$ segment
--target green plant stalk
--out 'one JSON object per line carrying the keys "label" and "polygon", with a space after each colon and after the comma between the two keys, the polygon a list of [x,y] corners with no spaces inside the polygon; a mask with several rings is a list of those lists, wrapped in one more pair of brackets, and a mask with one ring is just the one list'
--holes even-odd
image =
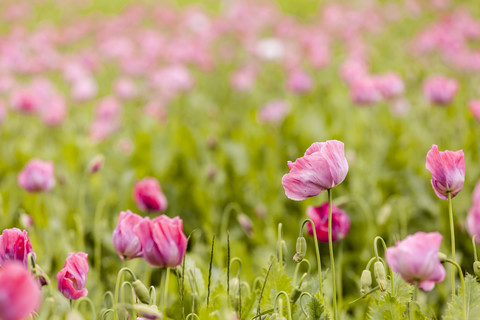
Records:
{"label": "green plant stalk", "polygon": [[334,254],[333,250],[332,227],[332,193],[331,189],[327,189],[328,195],[329,210],[328,227],[328,237],[329,247],[330,261],[332,273],[332,289],[333,311],[333,319],[336,320],[337,318],[337,313],[336,290],[336,278],[335,273]]}
{"label": "green plant stalk", "polygon": [[300,230],[300,236],[304,235],[303,234],[303,230],[304,226],[308,221],[311,224],[313,233],[315,249],[316,251],[317,269],[318,273],[319,289],[319,294],[321,297],[323,293],[322,286],[321,265],[320,253],[318,243],[315,226],[312,220],[307,218],[302,223]]}
{"label": "green plant stalk", "polygon": [[476,235],[473,235],[472,240],[473,249],[474,255],[474,261],[478,261],[477,251],[476,244]]}
{"label": "green plant stalk", "polygon": [[414,289],[412,295],[412,301],[410,301],[409,306],[409,318],[410,320],[414,320],[415,318],[413,304],[416,303],[418,286],[418,281],[415,281],[414,284]]}
{"label": "green plant stalk", "polygon": [[167,302],[168,288],[169,276],[170,272],[170,268],[166,267],[164,271],[163,291],[160,309],[162,310],[164,317],[166,317]]}
{"label": "green plant stalk", "polygon": [[[378,261],[380,260],[378,252],[377,243],[380,240],[383,246],[384,250],[385,253],[387,249],[387,248],[386,244],[383,238],[379,236],[376,236],[374,240],[374,251],[376,260]],[[389,270],[391,285],[392,295],[395,296],[394,287],[394,282],[393,273],[392,269],[387,265],[389,264],[385,264],[388,270]]]}
{"label": "green plant stalk", "polygon": [[279,312],[282,317],[283,315],[283,307],[281,301],[279,299],[282,294],[283,296],[284,294],[287,307],[287,318],[288,320],[292,320],[291,310],[290,301],[288,294],[284,291],[280,291],[276,296],[275,300],[274,309],[278,308],[277,307],[278,304],[279,306]]}
{"label": "green plant stalk", "polygon": [[463,273],[461,268],[454,260],[450,259],[446,259],[445,262],[449,262],[450,263],[455,267],[456,267],[460,277],[462,289],[463,303],[463,307],[464,319],[467,319],[466,304],[465,284]]}
{"label": "green plant stalk", "polygon": [[[453,261],[455,261],[455,238],[454,221],[453,216],[452,203],[451,192],[448,192],[448,199],[449,219],[450,228],[451,242],[451,256]],[[452,265],[451,277],[452,289],[452,298],[455,294],[455,269]]]}
{"label": "green plant stalk", "polygon": [[282,223],[279,223],[278,226],[277,245],[277,251],[278,261],[282,266],[283,264],[283,257],[282,234]]}

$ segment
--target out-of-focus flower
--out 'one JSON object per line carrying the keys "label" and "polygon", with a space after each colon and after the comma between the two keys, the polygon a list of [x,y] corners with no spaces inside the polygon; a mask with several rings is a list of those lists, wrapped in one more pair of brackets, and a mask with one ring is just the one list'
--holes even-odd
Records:
{"label": "out-of-focus flower", "polygon": [[166,96],[174,96],[178,94],[190,91],[194,86],[194,80],[189,70],[184,66],[179,64],[177,65],[172,65],[159,70],[152,75],[152,84],[162,92]]}
{"label": "out-of-focus flower", "polygon": [[444,280],[445,276],[445,270],[438,257],[442,236],[437,232],[430,233],[418,232],[413,235],[409,235],[403,240],[396,243],[395,247],[388,248],[386,252],[386,260],[391,269],[400,274],[404,280],[410,283],[419,282],[419,287],[425,291],[431,291],[434,287],[436,282],[440,282]]}
{"label": "out-of-focus flower", "polygon": [[61,124],[65,119],[67,115],[67,108],[66,103],[63,97],[57,94],[58,95],[52,95],[47,103],[46,102],[40,110],[40,115],[43,122],[47,125],[51,126],[55,126]]}
{"label": "out-of-focus flower", "polygon": [[452,198],[456,196],[462,189],[465,181],[465,162],[463,150],[455,151],[455,152],[447,150],[442,152],[439,151],[437,145],[433,145],[427,154],[426,161],[426,169],[431,172],[432,176],[431,183],[436,195],[441,199],[448,199],[448,193],[451,193]]}
{"label": "out-of-focus flower", "polygon": [[34,312],[39,309],[41,302],[41,290],[39,284],[29,270],[23,265],[17,262],[9,261],[0,268],[0,319],[5,320],[18,320],[27,319]]}
{"label": "out-of-focus flower", "polygon": [[254,88],[256,81],[256,76],[257,78],[256,72],[253,67],[246,67],[235,71],[230,77],[230,84],[235,90],[244,92],[252,90]]}
{"label": "out-of-focus flower", "polygon": [[277,99],[267,102],[259,111],[257,115],[259,122],[263,123],[267,123],[278,124],[282,123],[284,119],[290,110],[290,106],[288,102],[284,100]]}
{"label": "out-of-focus flower", "polygon": [[332,188],[341,183],[346,177],[348,170],[348,163],[345,157],[344,146],[342,142],[335,140],[331,140],[324,142],[317,142],[312,144],[306,151],[304,156],[298,159],[293,163],[289,161],[288,165],[291,171],[282,177],[282,183],[287,197],[298,201],[315,196],[324,191]]}
{"label": "out-of-focus flower", "polygon": [[426,80],[423,84],[423,93],[426,99],[432,104],[441,105],[445,106],[452,102],[458,89],[458,84],[455,79],[451,79],[441,76],[432,76]]}
{"label": "out-of-focus flower", "polygon": [[68,299],[75,300],[87,295],[88,291],[85,287],[89,268],[87,259],[88,255],[82,252],[76,253],[69,253],[64,266],[56,275],[58,290]]}
{"label": "out-of-focus flower", "polygon": [[350,58],[343,62],[340,72],[341,77],[343,81],[348,84],[352,84],[358,80],[364,78],[368,76],[368,67],[366,63],[363,59],[356,59]]}
{"label": "out-of-focus flower", "polygon": [[147,217],[140,222],[135,229],[137,235],[143,248],[143,256],[150,265],[163,268],[165,267],[172,268],[178,266],[181,262],[185,254],[187,243],[187,239],[183,231],[183,223],[181,219],[177,217],[172,218],[162,215],[152,220]]}
{"label": "out-of-focus flower", "polygon": [[87,168],[87,172],[90,174],[93,174],[97,172],[102,168],[104,164],[105,158],[102,154],[98,154],[90,161]]}
{"label": "out-of-focus flower", "polygon": [[142,221],[142,217],[133,213],[129,210],[126,211],[122,212],[121,211],[117,225],[113,232],[113,245],[116,251],[122,259],[126,259],[128,260],[142,256],[142,246],[139,239],[133,229]]}
{"label": "out-of-focus flower", "polygon": [[4,121],[7,115],[7,111],[5,106],[2,100],[0,100],[0,124]]}
{"label": "out-of-focus flower", "polygon": [[382,94],[377,85],[376,81],[369,77],[363,77],[359,78],[350,84],[350,95],[353,102],[358,105],[371,105],[380,102],[382,98]]}
{"label": "out-of-focus flower", "polygon": [[255,51],[256,54],[259,58],[270,61],[277,61],[283,58],[285,54],[285,50],[284,45],[280,39],[274,38],[266,38],[261,40],[256,44]]}
{"label": "out-of-focus flower", "polygon": [[480,244],[480,204],[476,204],[474,203],[469,210],[466,218],[465,225],[466,229],[471,237],[476,236],[476,242]]}
{"label": "out-of-focus flower", "polygon": [[135,83],[132,79],[125,77],[121,77],[117,79],[116,80],[113,85],[114,91],[119,98],[126,100],[132,99],[136,97],[138,92],[137,87]]}
{"label": "out-of-focus flower", "polygon": [[0,236],[0,268],[4,265],[6,261],[14,260],[23,263],[24,266],[28,266],[28,254],[32,253],[34,260],[36,256],[32,248],[28,235],[27,231],[22,231],[16,228],[10,229],[5,229]]}
{"label": "out-of-focus flower", "polygon": [[[329,206],[328,201],[320,206],[317,207],[313,206],[309,206],[306,213],[308,218],[309,218],[313,221],[315,226],[317,239],[318,241],[328,243],[328,226],[329,210]],[[332,204],[332,241],[337,241],[343,239],[348,233],[350,229],[350,220],[347,214],[342,210]],[[307,225],[309,235],[313,235],[313,228],[309,222]]]}
{"label": "out-of-focus flower", "polygon": [[106,97],[99,101],[96,108],[95,118],[91,124],[89,134],[90,138],[95,142],[100,142],[106,139],[120,128],[122,106],[115,98],[110,96],[111,97]]}
{"label": "out-of-focus flower", "polygon": [[133,194],[134,201],[139,209],[144,212],[151,211],[158,212],[162,212],[166,210],[167,206],[167,200],[161,189],[159,182],[155,178],[147,177],[135,183]]}
{"label": "out-of-focus flower", "polygon": [[34,221],[31,215],[25,213],[21,213],[19,220],[20,225],[25,229],[30,229],[33,227]]}
{"label": "out-of-focus flower", "polygon": [[253,225],[251,219],[244,213],[242,213],[237,216],[237,220],[240,225],[248,236],[251,237],[253,234]]}
{"label": "out-of-focus flower", "polygon": [[306,93],[312,90],[313,84],[312,78],[305,72],[301,70],[295,70],[291,72],[290,73],[287,80],[287,88],[294,93],[303,94],[301,93]]}
{"label": "out-of-focus flower", "polygon": [[410,109],[410,104],[408,100],[403,98],[398,98],[391,101],[390,106],[390,110],[392,114],[398,117],[401,117],[407,115]]}
{"label": "out-of-focus flower", "polygon": [[97,95],[98,91],[98,87],[97,83],[94,78],[89,76],[86,76],[75,80],[72,84],[70,94],[75,101],[82,102],[88,101],[92,99]]}
{"label": "out-of-focus flower", "polygon": [[476,100],[471,100],[468,105],[470,111],[475,118],[476,120],[480,122],[480,99],[474,99]]}
{"label": "out-of-focus flower", "polygon": [[18,185],[24,189],[29,192],[46,192],[51,190],[55,185],[54,164],[49,161],[44,161],[37,159],[31,159],[22,170],[19,174],[17,179]]}
{"label": "out-of-focus flower", "polygon": [[391,99],[399,96],[403,94],[405,90],[405,85],[402,79],[398,74],[391,72],[383,74],[374,76],[374,81],[378,89],[382,95],[384,99]]}

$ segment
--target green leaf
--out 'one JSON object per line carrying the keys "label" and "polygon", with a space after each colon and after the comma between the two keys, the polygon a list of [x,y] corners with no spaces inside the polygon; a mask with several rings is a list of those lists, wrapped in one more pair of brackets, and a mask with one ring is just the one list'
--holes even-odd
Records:
{"label": "green leaf", "polygon": [[466,304],[465,308],[466,316],[464,316],[463,299],[463,291],[460,287],[458,295],[454,296],[452,300],[449,304],[447,309],[446,314],[442,319],[448,320],[465,319],[469,320],[478,319],[480,312],[480,289],[475,277],[471,275],[467,275],[465,278],[465,284]]}
{"label": "green leaf", "polygon": [[308,319],[323,320],[327,320],[328,318],[328,314],[324,307],[323,303],[322,303],[314,297],[312,297],[306,306],[306,312],[308,316]]}
{"label": "green leaf", "polygon": [[[285,268],[275,259],[273,263],[266,283],[261,305],[262,310],[270,309],[274,307],[275,298],[278,292],[283,291],[290,293],[292,290],[291,278],[285,274]],[[266,275],[266,269],[265,272]]]}
{"label": "green leaf", "polygon": [[[396,292],[392,295],[396,297],[398,302],[401,303],[405,303],[405,304],[411,301],[413,291],[414,287],[402,279],[400,275],[396,273],[393,273],[394,287],[394,291]],[[387,291],[391,292],[391,282],[389,280],[388,284],[389,286]]]}
{"label": "green leaf", "polygon": [[370,306],[368,314],[369,319],[374,320],[400,320],[405,319],[406,306],[407,304],[399,302],[397,298],[392,296],[391,293],[386,293],[388,294],[381,295],[380,298],[373,301]]}

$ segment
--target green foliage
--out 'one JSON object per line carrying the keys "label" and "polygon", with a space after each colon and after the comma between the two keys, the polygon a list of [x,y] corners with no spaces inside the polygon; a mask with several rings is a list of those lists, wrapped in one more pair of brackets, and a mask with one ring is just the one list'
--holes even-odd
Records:
{"label": "green foliage", "polygon": [[323,300],[322,302],[317,299],[318,298],[312,297],[311,297],[309,302],[307,304],[305,309],[308,317],[308,319],[323,320],[328,320],[329,317],[325,307],[324,308]]}
{"label": "green foliage", "polygon": [[445,316],[442,318],[445,320],[451,320],[464,319],[469,320],[478,319],[480,314],[480,287],[476,280],[476,277],[469,274],[465,278],[465,287],[466,303],[465,308],[466,314],[464,314],[463,294],[463,290],[464,289],[460,288],[458,294],[454,296],[452,300],[448,305]]}
{"label": "green foliage", "polygon": [[262,310],[268,309],[272,309],[274,306],[276,296],[278,292],[283,291],[290,293],[293,288],[291,281],[293,280],[286,274],[285,268],[275,259],[273,258],[273,263],[268,276],[264,291],[263,297],[261,302],[261,306]]}
{"label": "green foliage", "polygon": [[369,308],[369,312],[368,316],[370,320],[401,320],[406,318],[407,307],[405,303],[401,303],[396,297],[393,297],[391,293],[381,295],[379,299],[372,301]]}

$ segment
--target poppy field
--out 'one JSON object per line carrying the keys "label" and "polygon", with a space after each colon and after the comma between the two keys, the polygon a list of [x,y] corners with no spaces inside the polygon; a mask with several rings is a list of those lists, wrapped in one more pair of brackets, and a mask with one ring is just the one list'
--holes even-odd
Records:
{"label": "poppy field", "polygon": [[348,319],[480,319],[480,262],[477,252],[480,241],[480,94],[480,6],[473,1],[434,0],[374,1],[247,0],[243,1],[2,0],[0,8],[0,320],[84,320],[169,319],[173,320]]}

